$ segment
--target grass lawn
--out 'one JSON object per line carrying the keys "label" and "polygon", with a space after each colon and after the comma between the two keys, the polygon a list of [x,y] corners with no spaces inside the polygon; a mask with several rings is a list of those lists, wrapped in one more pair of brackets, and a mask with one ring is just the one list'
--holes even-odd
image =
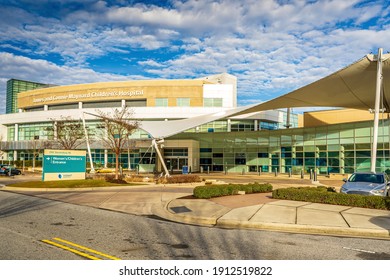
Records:
{"label": "grass lawn", "polygon": [[107,182],[103,180],[95,180],[89,179],[87,180],[75,180],[53,181],[35,181],[16,183],[7,186],[11,187],[32,188],[91,188],[100,187],[121,186],[145,185],[141,183],[136,182],[138,183],[119,184]]}

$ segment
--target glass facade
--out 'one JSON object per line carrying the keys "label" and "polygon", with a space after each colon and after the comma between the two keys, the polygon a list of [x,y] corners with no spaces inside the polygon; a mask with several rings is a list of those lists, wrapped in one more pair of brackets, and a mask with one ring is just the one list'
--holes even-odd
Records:
{"label": "glass facade", "polygon": [[50,123],[35,123],[33,124],[20,124],[18,127],[18,140],[22,141],[27,140],[52,140],[54,136],[53,132],[51,129],[47,129],[53,125]]}
{"label": "glass facade", "polygon": [[[219,120],[202,125],[196,129],[192,129],[168,138],[166,140],[193,140],[198,142],[199,146],[196,156],[200,166],[203,170],[236,172],[276,172],[286,173],[290,170],[295,174],[299,174],[302,170],[306,173],[316,170],[319,174],[342,173],[352,173],[356,171],[370,171],[372,135],[372,121],[349,123],[308,128],[274,129],[255,131],[255,120]],[[17,159],[26,158],[31,159],[27,141],[50,140],[54,138],[54,132],[46,127],[52,126],[52,122],[7,125],[7,140],[9,144],[5,151],[12,158],[16,149]],[[120,157],[121,167],[134,169],[142,165],[144,170],[155,171],[156,155],[152,149],[136,147],[134,139],[142,139],[148,143],[151,138],[149,134],[140,129],[133,133],[129,141],[134,141],[134,147],[129,150],[125,149]],[[390,120],[381,121],[379,130],[377,160],[377,171],[390,171]],[[167,165],[174,170],[180,170],[181,166],[188,164],[188,148],[165,147],[163,153]],[[110,165],[115,162],[115,156],[110,150],[105,151],[100,142],[92,142],[92,158],[97,166]],[[88,129],[96,133],[103,128],[101,122],[97,121],[87,121]],[[19,142],[14,142],[16,135]],[[260,128],[263,122],[258,121]]]}
{"label": "glass facade", "polygon": [[18,111],[17,104],[17,97],[18,93],[43,87],[47,87],[48,85],[40,83],[33,82],[14,79],[7,80],[6,106],[6,112],[7,114],[11,113],[15,113]]}
{"label": "glass facade", "polygon": [[124,101],[126,102],[126,107],[147,107],[147,100],[145,99],[142,99],[138,100],[128,100]]}
{"label": "glass facade", "polygon": [[[208,133],[182,133],[169,139],[190,139],[198,141],[200,146],[200,164],[203,170],[218,171],[225,170],[235,172],[256,172],[260,171],[267,172],[279,172],[286,173],[290,170],[298,175],[302,170],[306,172],[317,170],[319,174],[340,173],[352,173],[356,171],[369,171],[371,158],[372,121],[355,123],[333,125],[310,128],[299,128],[293,129],[232,132]],[[390,120],[382,122],[379,132],[377,159],[377,171],[390,171],[390,157],[389,132]]]}
{"label": "glass facade", "polygon": [[116,108],[123,106],[120,100],[118,101],[113,101],[95,102],[83,102],[83,108],[111,108],[109,107]]}

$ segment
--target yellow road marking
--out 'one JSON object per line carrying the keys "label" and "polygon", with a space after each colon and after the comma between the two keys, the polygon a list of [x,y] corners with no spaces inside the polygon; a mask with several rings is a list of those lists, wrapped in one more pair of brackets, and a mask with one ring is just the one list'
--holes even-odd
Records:
{"label": "yellow road marking", "polygon": [[89,259],[94,260],[102,260],[98,258],[88,254],[82,252],[71,248],[67,246],[62,245],[52,241],[48,240],[42,240],[42,242],[55,246],[60,248],[71,252]]}
{"label": "yellow road marking", "polygon": [[56,237],[52,239],[72,246],[78,248],[92,253],[112,260],[120,260],[120,259],[113,256],[109,255],[103,253],[89,248],[84,246],[79,245],[75,243],[65,240]]}

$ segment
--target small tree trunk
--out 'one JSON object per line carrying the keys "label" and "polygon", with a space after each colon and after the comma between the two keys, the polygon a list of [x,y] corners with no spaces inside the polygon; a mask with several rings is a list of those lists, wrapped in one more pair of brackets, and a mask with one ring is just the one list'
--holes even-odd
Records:
{"label": "small tree trunk", "polygon": [[118,175],[119,165],[119,153],[116,153],[115,156],[116,156],[116,160],[115,173],[115,179],[117,180],[119,179]]}

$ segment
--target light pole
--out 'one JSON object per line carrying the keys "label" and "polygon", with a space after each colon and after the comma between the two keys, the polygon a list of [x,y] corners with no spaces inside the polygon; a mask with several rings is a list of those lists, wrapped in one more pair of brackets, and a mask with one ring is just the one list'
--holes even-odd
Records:
{"label": "light pole", "polygon": [[375,101],[374,116],[373,137],[372,151],[371,160],[371,172],[376,172],[376,165],[377,151],[378,137],[379,121],[380,105],[380,101],[382,85],[382,55],[383,49],[379,47],[378,51],[377,60],[377,71],[376,84]]}

